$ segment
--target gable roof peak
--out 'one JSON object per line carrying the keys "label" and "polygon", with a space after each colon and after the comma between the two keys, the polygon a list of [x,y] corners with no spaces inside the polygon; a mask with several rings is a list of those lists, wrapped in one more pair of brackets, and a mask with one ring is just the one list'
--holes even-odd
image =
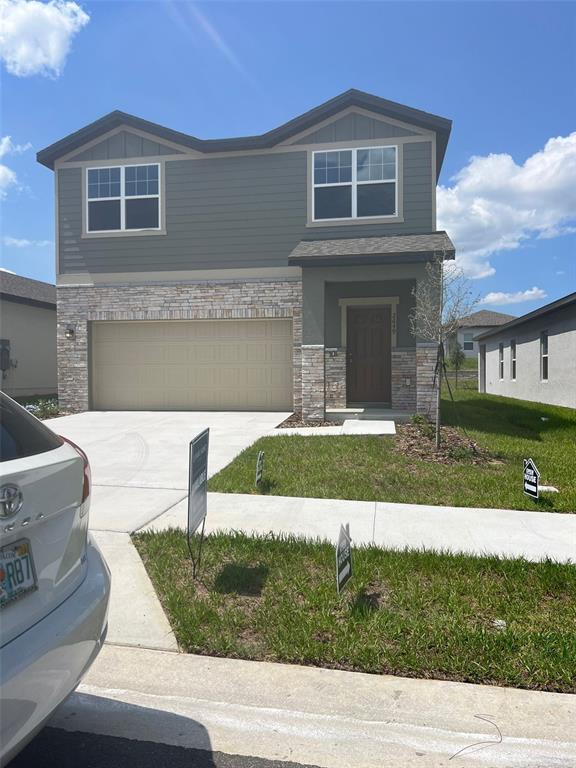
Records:
{"label": "gable roof peak", "polygon": [[123,125],[144,131],[156,137],[202,153],[241,151],[270,148],[335,115],[346,108],[357,106],[383,116],[396,119],[436,133],[436,156],[437,173],[439,175],[451,128],[451,120],[409,107],[357,89],[351,88],[300,115],[260,135],[222,139],[201,139],[143,119],[117,109],[110,112],[37,153],[37,161],[52,169],[58,159],[115,128]]}

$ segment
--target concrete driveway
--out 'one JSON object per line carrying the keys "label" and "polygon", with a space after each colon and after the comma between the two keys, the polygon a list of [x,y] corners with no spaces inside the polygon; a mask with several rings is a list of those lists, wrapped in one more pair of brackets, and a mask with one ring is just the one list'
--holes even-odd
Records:
{"label": "concrete driveway", "polygon": [[188,480],[188,448],[190,440],[206,427],[210,427],[209,475],[214,474],[228,464],[236,455],[287,417],[289,413],[251,412],[86,412],[49,420],[47,424],[56,432],[74,441],[88,454],[92,470],[93,490],[90,515],[90,528],[99,531],[133,532],[157,517],[187,496]]}

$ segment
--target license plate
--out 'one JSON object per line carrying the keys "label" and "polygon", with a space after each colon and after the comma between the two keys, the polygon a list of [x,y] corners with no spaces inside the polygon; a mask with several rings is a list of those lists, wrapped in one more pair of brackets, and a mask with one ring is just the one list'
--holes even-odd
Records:
{"label": "license plate", "polygon": [[26,540],[21,540],[0,549],[0,608],[13,601],[36,589],[36,580],[30,543]]}

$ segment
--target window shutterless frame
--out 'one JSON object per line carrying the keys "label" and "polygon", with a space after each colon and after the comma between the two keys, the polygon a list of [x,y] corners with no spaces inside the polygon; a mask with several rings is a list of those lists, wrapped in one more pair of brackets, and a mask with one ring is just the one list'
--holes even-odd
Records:
{"label": "window shutterless frame", "polygon": [[548,331],[542,331],[540,335],[540,365],[541,381],[548,381],[549,377],[549,363],[548,340]]}
{"label": "window shutterless frame", "polygon": [[[90,166],[85,168],[85,233],[90,234],[112,234],[120,232],[132,232],[159,231],[162,227],[162,201],[161,197],[162,191],[161,163],[147,163],[132,163],[125,165],[114,165]],[[158,226],[137,229],[133,228],[126,229],[126,200],[158,199]],[[158,193],[149,195],[126,195],[126,185],[125,174],[126,168],[148,167],[155,166],[158,170]],[[110,229],[98,230],[89,228],[89,203],[102,201],[120,201],[120,229]],[[89,197],[89,171],[98,170],[108,170],[120,168],[120,195],[108,197]]]}
{"label": "window shutterless frame", "polygon": [[504,381],[504,344],[500,343],[498,348],[499,354],[499,379]]}
{"label": "window shutterless frame", "polygon": [[[324,149],[312,151],[312,166],[310,175],[311,179],[311,201],[312,223],[320,223],[334,221],[365,221],[398,218],[398,176],[399,152],[398,145],[383,145],[380,146],[339,147],[333,150],[324,148]],[[394,212],[390,214],[380,214],[372,216],[357,216],[357,188],[362,185],[385,184],[395,184],[395,201]],[[357,156],[359,151],[395,149],[395,169],[394,178],[377,180],[357,180]],[[351,181],[315,184],[315,159],[316,155],[332,152],[351,152],[352,156]],[[315,209],[315,188],[351,187],[351,217],[316,218]]]}
{"label": "window shutterless frame", "polygon": [[516,341],[511,339],[510,344],[510,357],[511,355],[510,365],[511,379],[516,381],[516,371],[517,367],[516,360]]}

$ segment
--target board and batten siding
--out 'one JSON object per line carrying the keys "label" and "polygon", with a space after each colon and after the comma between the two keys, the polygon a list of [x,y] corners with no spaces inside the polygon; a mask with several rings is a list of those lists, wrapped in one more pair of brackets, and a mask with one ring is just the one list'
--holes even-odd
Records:
{"label": "board and batten siding", "polygon": [[416,132],[404,127],[354,112],[343,116],[295,141],[295,145],[332,142],[369,140],[382,138],[386,139],[401,136],[416,136]]}
{"label": "board and batten siding", "polygon": [[149,156],[169,155],[178,154],[178,150],[159,141],[155,141],[129,131],[119,131],[104,140],[89,147],[70,157],[70,161],[103,160],[107,161],[116,158],[137,158]]}
{"label": "board and batten siding", "polygon": [[167,271],[237,267],[278,267],[287,265],[289,254],[300,240],[425,233],[434,229],[433,212],[432,143],[428,140],[403,144],[403,222],[341,224],[334,226],[307,226],[308,172],[306,151],[296,151],[211,157],[194,160],[171,160],[164,163],[166,234],[82,237],[82,168],[62,166],[58,171],[59,250],[59,274]]}

